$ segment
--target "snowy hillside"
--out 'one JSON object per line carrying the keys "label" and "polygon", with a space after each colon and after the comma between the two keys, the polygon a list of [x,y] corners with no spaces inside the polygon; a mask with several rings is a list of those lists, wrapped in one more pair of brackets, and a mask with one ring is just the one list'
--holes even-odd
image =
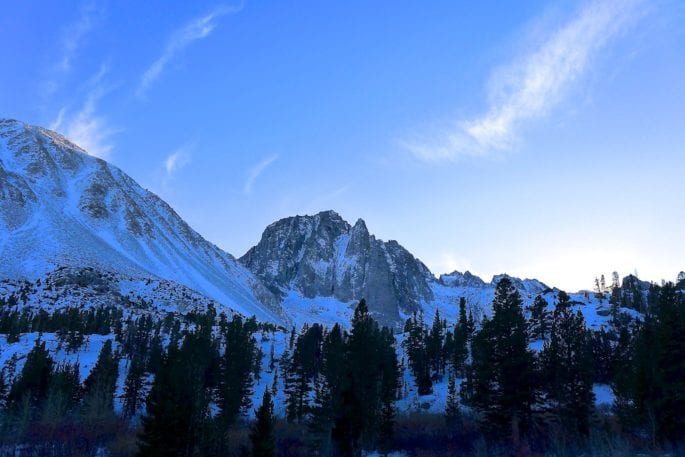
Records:
{"label": "snowy hillside", "polygon": [[161,199],[141,187],[120,169],[92,156],[57,133],[11,120],[0,120],[0,277],[33,281],[60,267],[92,267],[100,271],[115,273],[141,281],[161,279],[182,285],[246,315],[255,315],[262,321],[285,322],[276,297],[263,286],[260,281],[231,256],[207,241],[191,228]]}

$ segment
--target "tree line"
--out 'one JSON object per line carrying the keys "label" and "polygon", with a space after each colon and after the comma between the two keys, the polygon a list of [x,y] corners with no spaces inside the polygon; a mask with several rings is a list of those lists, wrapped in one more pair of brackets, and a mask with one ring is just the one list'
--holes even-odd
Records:
{"label": "tree line", "polygon": [[[3,443],[34,443],[56,455],[73,455],[76,449],[87,455],[99,447],[106,447],[111,455],[257,455],[323,455],[358,456],[371,449],[386,453],[407,442],[397,429],[413,419],[398,414],[397,403],[410,381],[421,398],[446,388],[446,401],[439,428],[445,435],[441,442],[434,433],[424,448],[469,454],[482,441],[490,454],[519,455],[542,453],[559,446],[577,452],[591,445],[598,426],[644,449],[675,448],[682,443],[685,425],[681,412],[685,402],[685,282],[652,284],[644,294],[639,285],[605,291],[605,295],[639,304],[642,313],[638,319],[612,306],[609,326],[589,330],[582,313],[563,290],[552,304],[540,294],[526,310],[521,296],[507,277],[497,283],[490,316],[476,321],[461,298],[456,325],[449,325],[437,309],[429,326],[420,312],[407,319],[401,337],[373,320],[363,299],[357,305],[349,330],[315,324],[292,330],[283,351],[276,355],[274,334],[283,330],[238,316],[218,315],[214,307],[181,315],[125,314],[115,308],[67,308],[53,312],[20,310],[15,298],[0,302],[0,330],[10,344],[18,341],[22,332],[55,333],[64,350],[78,353],[94,334],[104,341],[93,370],[82,381],[79,362],[55,361],[40,335],[18,371],[18,358],[10,358],[0,375],[1,437]],[[611,413],[596,410],[593,384],[610,384],[615,397]],[[257,335],[272,339],[269,354],[263,354]],[[411,427],[419,430],[432,420],[424,416]],[[257,406],[251,403],[255,395],[262,399]],[[268,373],[271,383],[258,382]],[[280,403],[284,414],[275,414]],[[255,420],[246,420],[252,410]]]}

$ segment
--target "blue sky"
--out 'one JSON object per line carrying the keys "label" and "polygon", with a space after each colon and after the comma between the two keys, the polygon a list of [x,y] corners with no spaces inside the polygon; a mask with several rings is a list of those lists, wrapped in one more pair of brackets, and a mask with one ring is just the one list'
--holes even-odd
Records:
{"label": "blue sky", "polygon": [[30,1],[5,3],[0,21],[0,115],[56,129],[91,152],[116,164],[143,185],[163,197],[202,235],[238,257],[259,240],[263,227],[278,218],[333,208],[352,223],[360,216],[380,239],[397,239],[436,273],[468,269],[487,278],[501,272],[536,278],[567,289],[590,288],[595,275],[638,272],[645,280],[673,279],[685,266],[685,212],[682,201],[685,190],[685,5],[675,0],[419,2],[397,1],[292,2],[248,1],[243,3],[103,1],[82,2]]}

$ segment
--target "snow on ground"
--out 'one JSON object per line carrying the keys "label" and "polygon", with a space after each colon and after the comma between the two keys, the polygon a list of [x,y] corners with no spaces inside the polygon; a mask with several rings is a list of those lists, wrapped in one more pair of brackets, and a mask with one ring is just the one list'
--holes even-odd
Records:
{"label": "snow on ground", "polygon": [[286,309],[293,322],[297,331],[306,323],[318,323],[326,327],[331,328],[337,323],[341,325],[343,329],[349,329],[357,301],[352,301],[348,303],[344,303],[333,297],[321,297],[309,298],[303,297],[298,291],[290,290],[287,294],[282,303],[282,307]]}
{"label": "snow on ground", "polygon": [[[247,412],[247,417],[253,419],[255,416],[255,411],[261,403],[265,389],[272,389],[273,381],[274,377],[277,376],[277,395],[273,398],[274,404],[274,413],[278,416],[285,417],[285,403],[284,378],[280,360],[288,345],[290,334],[287,332],[278,332],[272,333],[266,332],[262,332],[256,335],[258,345],[263,353],[262,364],[262,371],[259,379],[254,388],[251,398],[252,402],[252,406]],[[275,365],[272,371],[270,368],[271,355],[270,355],[272,344],[274,348],[274,353]]]}
{"label": "snow on ground", "polygon": [[613,405],[615,398],[614,393],[610,385],[602,384],[593,384],[593,391],[595,395],[595,401],[596,405]]}
{"label": "snow on ground", "polygon": [[104,343],[108,340],[113,340],[113,349],[116,350],[116,345],[113,334],[107,335],[93,335],[87,336],[84,345],[76,352],[67,351],[66,343],[60,344],[58,337],[53,333],[45,333],[41,335],[37,332],[21,334],[18,343],[7,343],[3,335],[0,345],[0,367],[5,366],[14,357],[16,362],[14,373],[15,376],[20,374],[25,362],[27,354],[31,351],[38,339],[44,342],[46,347],[56,364],[65,363],[79,363],[81,381],[84,381],[94,366]]}

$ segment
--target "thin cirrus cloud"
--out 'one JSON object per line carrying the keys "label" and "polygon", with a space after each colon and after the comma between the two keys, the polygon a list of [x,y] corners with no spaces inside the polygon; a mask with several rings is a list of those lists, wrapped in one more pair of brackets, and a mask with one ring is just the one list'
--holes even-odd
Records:
{"label": "thin cirrus cloud", "polygon": [[95,29],[98,20],[102,13],[101,10],[95,2],[87,2],[82,6],[78,18],[73,22],[67,25],[62,31],[61,37],[58,41],[59,47],[56,54],[57,59],[48,69],[49,76],[42,82],[42,96],[49,99],[62,88],[66,80],[72,69],[74,60],[77,58],[80,50],[86,41],[87,36]]}
{"label": "thin cirrus cloud", "polygon": [[86,36],[94,29],[96,17],[98,13],[96,6],[92,1],[84,5],[81,11],[81,14],[78,20],[67,27],[63,36],[61,57],[58,63],[60,70],[65,72],[71,70],[72,62],[76,55]]}
{"label": "thin cirrus cloud", "polygon": [[263,173],[265,169],[271,165],[279,158],[279,154],[274,154],[267,157],[248,170],[247,177],[243,189],[243,194],[250,194],[252,191],[255,182],[259,176]]}
{"label": "thin cirrus cloud", "polygon": [[594,0],[585,4],[574,17],[539,41],[511,65],[499,69],[492,75],[492,101],[484,115],[470,119],[462,120],[439,132],[432,141],[418,139],[404,139],[399,142],[416,157],[426,161],[454,160],[463,157],[489,157],[496,153],[509,149],[517,139],[520,129],[528,122],[546,116],[553,107],[561,102],[568,91],[586,72],[601,50],[619,37],[643,15],[642,0]]}
{"label": "thin cirrus cloud", "polygon": [[191,151],[192,147],[188,146],[182,146],[175,151],[166,158],[164,162],[164,168],[166,172],[166,177],[172,177],[178,171],[188,165],[191,161]]}
{"label": "thin cirrus cloud", "polygon": [[113,148],[111,137],[118,130],[111,127],[106,118],[97,112],[98,102],[111,90],[102,82],[108,72],[107,65],[102,65],[97,74],[91,78],[87,85],[89,89],[84,101],[80,108],[71,115],[67,107],[62,107],[59,111],[57,116],[50,126],[51,130],[59,131],[89,154],[106,160],[110,159]]}
{"label": "thin cirrus cloud", "polygon": [[143,74],[135,92],[138,97],[144,97],[150,87],[160,76],[168,64],[180,53],[187,47],[194,42],[207,37],[214,31],[218,24],[218,19],[222,16],[239,12],[242,8],[242,6],[233,7],[221,6],[202,16],[195,18],[185,25],[173,32],[168,40],[160,57],[151,64]]}

